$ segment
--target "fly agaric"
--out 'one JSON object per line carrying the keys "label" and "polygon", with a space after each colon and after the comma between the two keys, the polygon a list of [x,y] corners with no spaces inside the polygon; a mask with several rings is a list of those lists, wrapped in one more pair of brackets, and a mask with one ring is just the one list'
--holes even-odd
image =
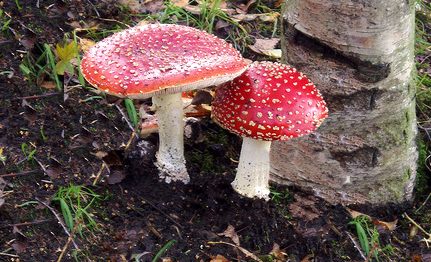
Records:
{"label": "fly agaric", "polygon": [[326,104],[316,87],[301,73],[294,68],[284,64],[268,62],[254,62],[244,74],[217,88],[214,100],[212,104],[212,114],[216,122],[226,129],[243,137],[243,141],[237,173],[232,185],[237,192],[245,196],[262,198],[268,200],[269,196],[269,184],[268,186],[270,168],[269,153],[272,140],[287,140],[309,134],[319,126],[328,115]]}
{"label": "fly agaric", "polygon": [[185,26],[166,24],[147,24],[137,26],[117,33],[99,42],[84,55],[81,65],[82,73],[89,83],[101,90],[111,95],[136,99],[145,99],[151,97],[155,108],[159,126],[159,150],[156,156],[157,160],[155,164],[160,169],[160,177],[168,183],[174,181],[189,182],[189,177],[185,164],[183,138],[184,127],[183,118],[183,104],[181,98],[181,92],[220,84],[231,80],[240,75],[246,69],[247,64],[238,51],[225,41],[203,31]]}

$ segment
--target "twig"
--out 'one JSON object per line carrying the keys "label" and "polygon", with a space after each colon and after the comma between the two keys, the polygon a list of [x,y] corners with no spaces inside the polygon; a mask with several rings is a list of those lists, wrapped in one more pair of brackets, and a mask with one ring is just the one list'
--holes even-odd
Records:
{"label": "twig", "polygon": [[62,93],[59,92],[50,92],[52,93],[47,93],[38,95],[34,95],[30,96],[19,97],[11,99],[12,101],[16,100],[20,100],[24,99],[28,100],[31,99],[35,99],[47,97],[59,95]]}
{"label": "twig", "polygon": [[62,259],[64,255],[65,254],[68,247],[73,240],[73,237],[77,228],[78,224],[77,222],[73,228],[71,235],[70,234],[63,248],[61,253],[60,254],[60,255],[57,260],[57,262],[60,262]]}
{"label": "twig", "polygon": [[109,174],[109,168],[104,161],[102,161],[102,165],[92,184],[94,186],[96,185],[104,169],[107,168]]}
{"label": "twig", "polygon": [[[65,225],[62,219],[54,209],[46,203],[42,201],[38,198],[36,196],[35,200],[37,201],[48,208],[54,215],[62,227],[66,234],[70,237],[71,235],[69,231]],[[73,239],[71,240],[75,248],[75,249],[79,249],[79,248],[75,241]]]}
{"label": "twig", "polygon": [[19,256],[17,255],[7,253],[1,252],[0,251],[0,256],[7,256],[17,258],[19,258]]}
{"label": "twig", "polygon": [[37,172],[38,171],[40,170],[28,170],[30,171],[25,171],[17,173],[12,173],[4,174],[0,175],[0,178],[9,177],[13,177],[23,175],[25,175]]}
{"label": "twig", "polygon": [[410,217],[406,214],[408,213],[404,213],[403,216],[405,217],[414,225],[425,234],[428,238],[425,238],[421,240],[421,241],[425,242],[428,248],[430,247],[431,239],[431,234],[429,233],[422,227]]}
{"label": "twig", "polygon": [[98,18],[100,18],[100,15],[95,5],[89,0],[86,1],[89,2],[89,3],[93,8]]}
{"label": "twig", "polygon": [[125,120],[129,127],[132,130],[133,134],[137,137],[135,138],[139,138],[135,131],[135,130],[130,122],[128,118],[125,114],[121,108],[118,104],[115,104],[115,106],[118,110],[122,116],[124,120]]}
{"label": "twig", "polygon": [[218,242],[208,242],[208,244],[214,244],[212,245],[219,244],[223,244],[228,245],[234,247],[238,249],[242,252],[248,257],[252,258],[254,260],[260,262],[264,262],[254,254],[251,252],[242,247],[231,243],[220,241]]}
{"label": "twig", "polygon": [[430,193],[425,200],[421,205],[420,207],[415,210],[415,214],[417,212],[425,206],[428,201],[431,197],[431,193]]}
{"label": "twig", "polygon": [[53,220],[51,219],[44,219],[42,220],[37,220],[29,222],[25,222],[13,224],[0,225],[0,228],[8,227],[12,227],[25,226],[34,225],[43,223],[48,222]]}
{"label": "twig", "polygon": [[351,235],[350,233],[346,231],[347,232],[345,232],[353,243],[355,248],[357,249],[363,259],[365,260],[367,259],[361,249],[356,241]]}
{"label": "twig", "polygon": [[372,247],[367,256],[365,261],[363,262],[367,262],[371,261],[371,258],[374,252],[378,247],[377,243],[375,243]]}

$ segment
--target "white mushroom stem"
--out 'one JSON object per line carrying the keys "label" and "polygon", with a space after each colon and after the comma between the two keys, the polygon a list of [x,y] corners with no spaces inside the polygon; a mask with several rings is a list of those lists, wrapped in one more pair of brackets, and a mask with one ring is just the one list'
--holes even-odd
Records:
{"label": "white mushroom stem", "polygon": [[267,200],[269,199],[269,185],[270,159],[270,151],[271,141],[265,141],[244,137],[243,140],[239,163],[235,179],[232,183],[233,188],[240,194],[251,198],[255,197]]}
{"label": "white mushroom stem", "polygon": [[183,135],[184,131],[183,110],[183,103],[181,97],[181,93],[176,93],[174,94],[166,94],[153,96],[152,101],[155,108],[159,127],[159,150],[156,155],[157,161],[155,164],[159,169],[160,173],[160,178],[164,179],[166,183],[170,183],[172,181],[179,181],[187,184],[190,180],[185,164],[184,151],[184,140]]}

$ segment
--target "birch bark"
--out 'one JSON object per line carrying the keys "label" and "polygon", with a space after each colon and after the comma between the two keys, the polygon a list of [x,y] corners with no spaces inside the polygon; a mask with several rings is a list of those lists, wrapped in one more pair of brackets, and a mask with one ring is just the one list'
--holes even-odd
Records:
{"label": "birch bark", "polygon": [[271,178],[278,183],[293,184],[310,189],[316,194],[334,203],[375,203],[402,202],[411,199],[416,171],[417,151],[415,141],[416,133],[415,98],[415,89],[413,81],[414,55],[414,0],[408,0],[350,0],[345,1],[327,0],[287,0],[283,13],[283,34],[282,45],[285,62],[294,66],[309,76],[320,90],[328,104],[330,116],[315,134],[294,141],[273,143],[271,155]]}

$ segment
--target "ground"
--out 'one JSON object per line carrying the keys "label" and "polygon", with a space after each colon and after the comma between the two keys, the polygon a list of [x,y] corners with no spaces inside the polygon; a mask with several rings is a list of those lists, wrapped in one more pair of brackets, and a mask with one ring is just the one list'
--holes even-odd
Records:
{"label": "ground", "polygon": [[[242,23],[233,22],[230,17],[210,8],[209,15],[175,1],[178,5],[167,8],[162,1],[148,1],[137,13],[130,1],[90,1],[46,1],[17,0],[1,1],[0,70],[0,243],[0,261],[161,261],[278,261],[363,261],[366,245],[370,254],[367,260],[392,261],[431,261],[431,251],[424,240],[428,237],[419,227],[430,233],[431,211],[429,171],[426,167],[430,140],[426,132],[430,125],[427,116],[431,111],[427,105],[430,55],[428,14],[418,7],[418,19],[425,47],[418,44],[419,100],[421,167],[415,202],[381,207],[332,205],[294,187],[272,187],[271,201],[252,200],[241,197],[231,189],[240,148],[240,139],[217,126],[205,112],[199,114],[199,121],[188,123],[192,131],[186,141],[186,157],[192,182],[188,185],[161,183],[153,162],[158,139],[156,134],[136,138],[121,112],[128,113],[122,100],[97,94],[84,85],[77,70],[78,50],[66,45],[74,39],[83,50],[85,45],[144,19],[173,20],[183,24],[187,17],[195,27],[205,27],[208,17],[214,16],[216,34],[231,41],[249,59],[271,59],[245,47],[258,39],[277,36],[279,26],[270,18],[276,16],[280,1],[233,1],[225,8],[232,9],[233,3],[246,11],[236,18]],[[149,101],[134,102],[135,108],[148,108]],[[277,45],[265,50],[271,54],[277,53]],[[58,74],[61,60],[67,72]],[[243,29],[251,34],[246,37]],[[430,2],[421,2],[425,7]]]}

